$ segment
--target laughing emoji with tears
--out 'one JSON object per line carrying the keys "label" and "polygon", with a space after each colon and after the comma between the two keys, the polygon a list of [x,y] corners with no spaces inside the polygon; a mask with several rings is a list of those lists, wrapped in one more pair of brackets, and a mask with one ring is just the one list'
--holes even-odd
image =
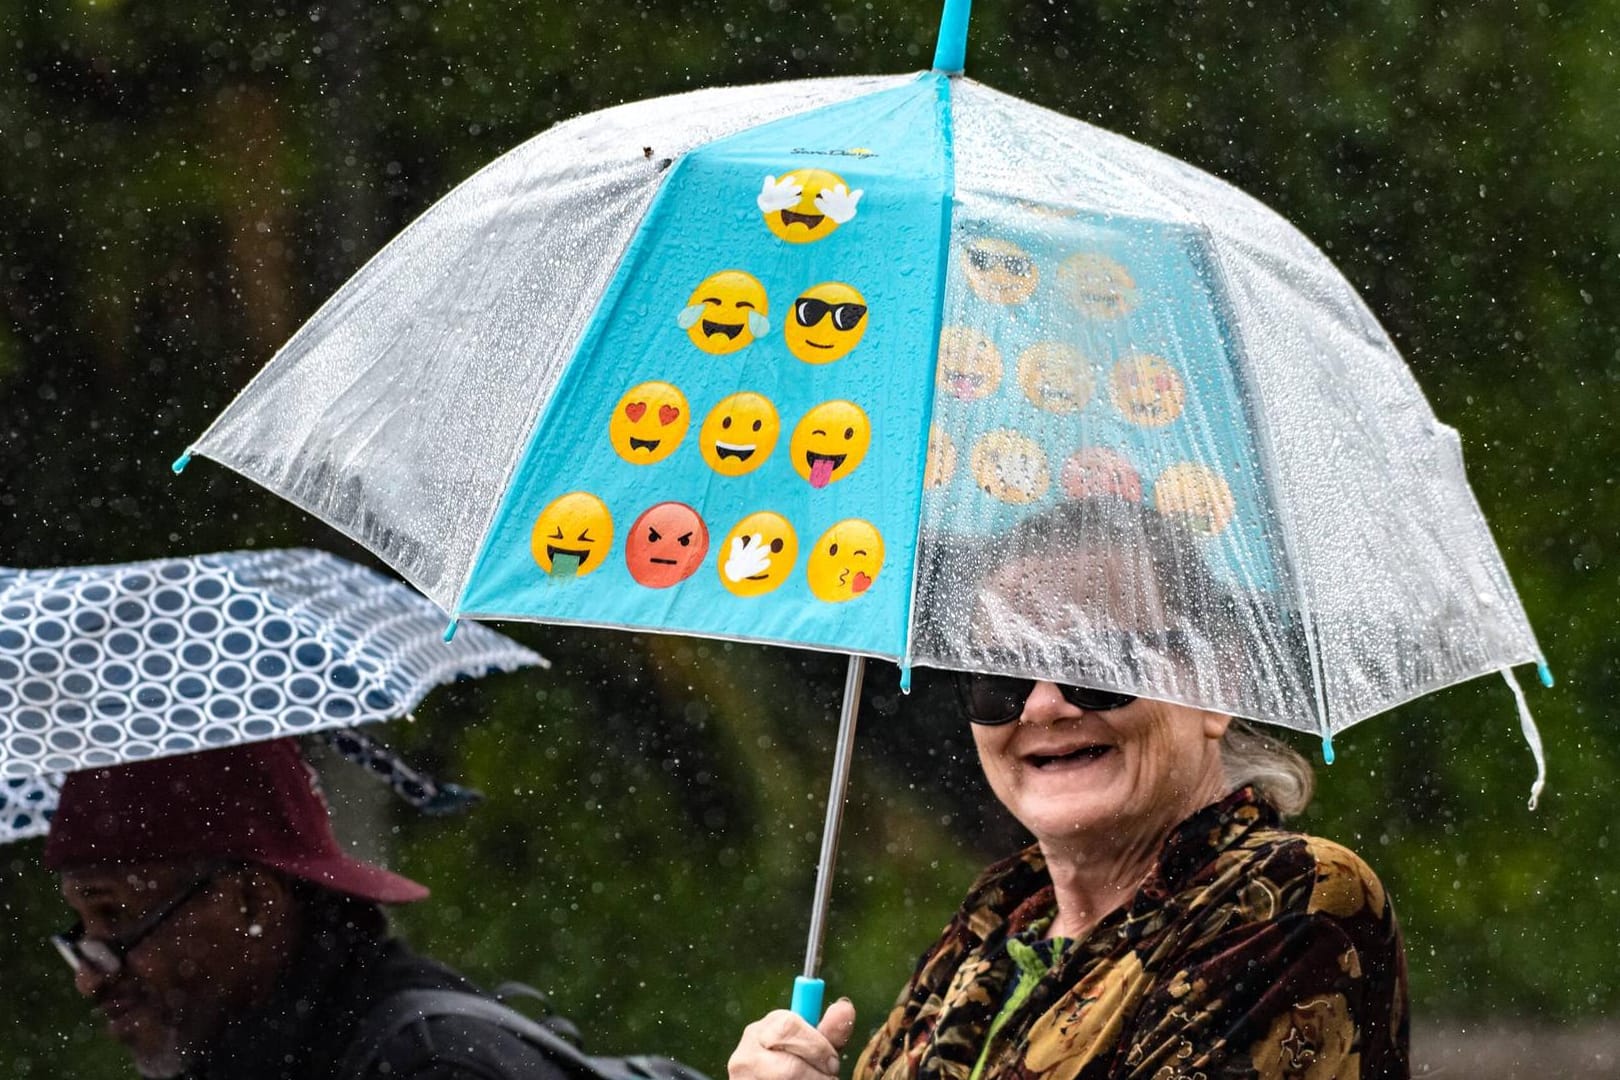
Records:
{"label": "laughing emoji with tears", "polygon": [[677,323],[699,349],[712,355],[726,355],[742,350],[769,331],[768,300],[764,287],[757,278],[743,271],[733,269],[719,272],[708,277],[693,291],[686,307],[678,314]]}

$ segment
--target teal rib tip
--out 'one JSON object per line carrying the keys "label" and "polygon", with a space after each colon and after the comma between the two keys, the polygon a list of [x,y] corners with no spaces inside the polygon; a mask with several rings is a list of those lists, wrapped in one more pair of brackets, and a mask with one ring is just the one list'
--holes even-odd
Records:
{"label": "teal rib tip", "polygon": [[1331,765],[1335,762],[1335,754],[1332,737],[1331,735],[1325,735],[1322,739],[1322,753],[1324,764]]}
{"label": "teal rib tip", "polygon": [[448,623],[443,633],[442,638],[444,642],[448,643],[452,641],[458,628],[459,620],[453,617]]}
{"label": "teal rib tip", "polygon": [[900,664],[899,687],[903,694],[910,694],[912,685],[912,667],[908,664]]}
{"label": "teal rib tip", "polygon": [[1549,689],[1554,687],[1555,683],[1555,679],[1548,665],[1544,662],[1537,662],[1537,672],[1539,680],[1542,686]]}
{"label": "teal rib tip", "polygon": [[933,70],[949,75],[958,75],[964,71],[966,45],[971,4],[971,0],[945,0],[933,64]]}
{"label": "teal rib tip", "polygon": [[192,457],[190,450],[184,453],[171,464],[171,469],[174,474],[178,475],[182,473],[190,462]]}

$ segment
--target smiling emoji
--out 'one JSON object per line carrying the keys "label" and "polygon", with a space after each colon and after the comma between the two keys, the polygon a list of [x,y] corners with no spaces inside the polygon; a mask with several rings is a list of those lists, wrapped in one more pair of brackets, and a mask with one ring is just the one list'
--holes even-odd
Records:
{"label": "smiling emoji", "polygon": [[1112,402],[1125,419],[1145,427],[1160,427],[1172,423],[1183,411],[1186,393],[1182,379],[1168,361],[1149,353],[1135,353],[1117,362],[1110,373],[1110,395]]}
{"label": "smiling emoji", "polygon": [[960,250],[961,263],[972,291],[981,298],[995,304],[1014,305],[1025,303],[1033,294],[1040,280],[1039,269],[1027,251],[1010,241],[989,237],[976,237],[966,242]]}
{"label": "smiling emoji", "polygon": [[693,508],[683,503],[670,501],[657,504],[642,513],[632,525],[626,540],[625,555],[628,570],[636,582],[651,588],[667,588],[684,580],[696,572],[709,548],[709,535],[705,523]]}
{"label": "smiling emoji", "polygon": [[769,331],[768,299],[763,285],[750,274],[739,270],[727,270],[711,275],[695,289],[676,321],[700,350],[715,355],[725,355],[741,350]]}
{"label": "smiling emoji", "polygon": [[723,398],[707,415],[700,430],[699,445],[703,457],[712,469],[725,476],[741,476],[758,468],[772,453],[780,435],[780,421],[776,410],[770,400],[757,393],[744,391]]}
{"label": "smiling emoji", "polygon": [[993,498],[1015,505],[1027,504],[1041,497],[1049,488],[1050,478],[1046,456],[1040,445],[1017,431],[999,429],[988,433],[976,442],[970,454],[970,468],[979,487]]}
{"label": "smiling emoji", "polygon": [[797,358],[808,363],[821,364],[835,361],[845,356],[859,343],[867,328],[867,306],[864,297],[851,286],[836,281],[815,285],[797,298],[783,331],[788,350]]}
{"label": "smiling emoji", "polygon": [[687,433],[690,417],[687,400],[678,388],[666,382],[650,381],[635,386],[620,399],[609,420],[610,441],[617,453],[626,461],[640,465],[658,463],[671,455]]}
{"label": "smiling emoji", "polygon": [[795,169],[780,176],[769,175],[764,178],[756,203],[768,228],[778,238],[791,243],[809,243],[825,238],[856,216],[858,203],[864,192],[860,189],[851,190],[841,177],[824,169]]}
{"label": "smiling emoji", "polygon": [[779,587],[789,574],[797,557],[797,536],[790,523],[778,513],[760,510],[743,518],[727,535],[719,555],[719,573],[723,587],[739,597],[758,597]]}
{"label": "smiling emoji", "polygon": [[531,534],[531,553],[538,566],[554,579],[566,579],[585,576],[601,566],[612,542],[613,530],[611,513],[601,499],[587,492],[572,492],[559,497],[546,506],[537,518]]}
{"label": "smiling emoji", "polygon": [[863,595],[874,583],[882,567],[884,556],[884,546],[880,533],[869,522],[858,519],[846,519],[835,524],[818,539],[807,561],[806,576],[812,593],[819,599],[829,602],[842,602]]}
{"label": "smiling emoji", "polygon": [[999,348],[978,330],[965,326],[949,326],[941,331],[937,370],[937,385],[961,400],[978,400],[993,394],[999,386],[1003,376],[1003,363]]}
{"label": "smiling emoji", "polygon": [[825,488],[829,483],[847,477],[859,466],[869,448],[872,431],[867,415],[858,405],[846,400],[834,400],[819,404],[807,412],[797,425],[790,442],[790,453],[793,469],[816,489]]}
{"label": "smiling emoji", "polygon": [[1020,354],[1017,363],[1017,376],[1020,387],[1030,403],[1039,409],[1058,414],[1068,414],[1082,411],[1090,401],[1095,382],[1091,367],[1078,350],[1064,343],[1052,341],[1032,345]]}
{"label": "smiling emoji", "polygon": [[1194,462],[1184,462],[1168,467],[1154,482],[1153,499],[1155,507],[1163,516],[1177,520],[1196,533],[1212,536],[1220,533],[1228,526],[1236,510],[1234,497],[1224,477],[1209,467]]}
{"label": "smiling emoji", "polygon": [[1063,293],[1073,305],[1083,313],[1097,319],[1117,319],[1129,313],[1138,303],[1138,288],[1131,274],[1118,262],[1104,255],[1093,253],[1080,253],[1067,258],[1058,269],[1057,275]]}

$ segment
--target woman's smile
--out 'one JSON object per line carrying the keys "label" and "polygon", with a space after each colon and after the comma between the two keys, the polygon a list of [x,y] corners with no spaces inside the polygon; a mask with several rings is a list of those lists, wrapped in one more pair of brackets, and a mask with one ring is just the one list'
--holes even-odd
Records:
{"label": "woman's smile", "polygon": [[1045,773],[1070,772],[1085,768],[1101,761],[1117,749],[1110,744],[1099,742],[1085,742],[1069,746],[1062,745],[1028,751],[1021,755],[1021,760],[1029,767]]}

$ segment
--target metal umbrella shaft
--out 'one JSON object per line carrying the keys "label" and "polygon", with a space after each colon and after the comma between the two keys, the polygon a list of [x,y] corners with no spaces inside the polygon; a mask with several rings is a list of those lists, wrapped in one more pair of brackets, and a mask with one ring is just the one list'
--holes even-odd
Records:
{"label": "metal umbrella shaft", "polygon": [[864,656],[851,656],[847,669],[834,762],[826,810],[803,974],[795,980],[791,1009],[812,1025],[818,1023],[822,1011],[824,983],[817,975],[819,966],[834,875],[834,870],[854,745],[856,723],[865,668]]}

